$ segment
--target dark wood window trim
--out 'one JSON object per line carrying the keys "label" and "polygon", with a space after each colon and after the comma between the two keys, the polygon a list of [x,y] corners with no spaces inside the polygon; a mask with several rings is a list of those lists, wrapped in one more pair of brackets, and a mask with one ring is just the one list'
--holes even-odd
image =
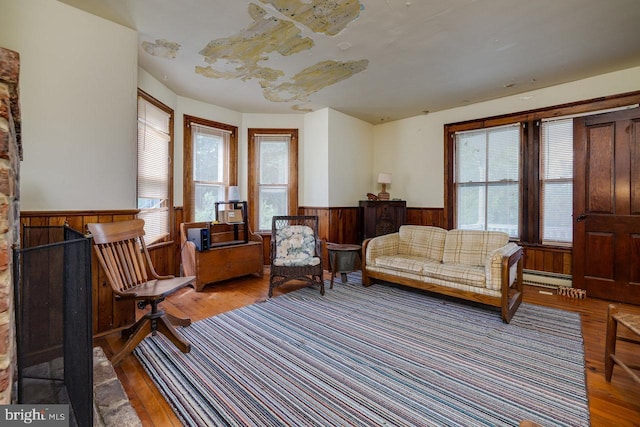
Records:
{"label": "dark wood window trim", "polygon": [[230,132],[229,149],[228,156],[226,160],[227,174],[225,185],[228,186],[238,185],[238,128],[235,126],[196,117],[185,114],[183,120],[183,135],[184,141],[183,156],[183,195],[184,217],[187,222],[193,221],[194,209],[192,205],[192,200],[194,188],[193,177],[193,152],[191,126],[192,123],[223,130]]}
{"label": "dark wood window trim", "polygon": [[515,123],[524,123],[522,138],[522,198],[521,202],[522,210],[520,242],[527,245],[542,246],[539,231],[539,163],[540,121],[544,119],[600,111],[640,103],[640,91],[592,99],[532,110],[449,124],[444,125],[444,159],[445,163],[444,174],[444,222],[447,228],[452,229],[455,224],[455,209],[454,160],[455,132],[479,129]]}
{"label": "dark wood window trim", "polygon": [[[169,162],[168,179],[168,212],[169,236],[163,239],[163,241],[168,241],[175,240],[176,236],[176,230],[170,225],[174,223],[174,177],[173,173],[174,151],[174,110],[139,88],[137,91],[138,96],[163,111],[169,115],[169,123],[168,127],[169,131],[169,145],[168,149],[170,158]],[[136,190],[136,198],[138,197],[137,188]]]}
{"label": "dark wood window trim", "polygon": [[296,215],[298,212],[298,129],[249,128],[248,131],[248,199],[253,202],[249,204],[249,224],[253,230],[257,230],[258,224],[258,194],[259,190],[258,181],[258,170],[257,147],[255,141],[255,135],[282,135],[284,134],[291,135],[291,142],[289,154],[289,177],[290,181],[288,191],[289,207],[288,215]]}

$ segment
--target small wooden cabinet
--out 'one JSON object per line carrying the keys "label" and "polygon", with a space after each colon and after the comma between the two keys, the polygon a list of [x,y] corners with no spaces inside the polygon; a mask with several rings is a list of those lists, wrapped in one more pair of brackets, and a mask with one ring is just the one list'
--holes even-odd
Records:
{"label": "small wooden cabinet", "polygon": [[[262,276],[264,267],[263,260],[263,242],[261,236],[250,231],[246,222],[246,202],[239,202],[237,206],[243,209],[243,222],[213,224],[208,222],[182,223],[180,227],[181,253],[182,266],[184,275],[191,275],[196,276],[195,291],[202,291],[207,284],[251,274],[257,274]],[[209,249],[197,251],[195,243],[188,241],[188,229],[209,229]]]}
{"label": "small wooden cabinet", "polygon": [[395,232],[397,232],[402,224],[404,224],[406,217],[406,201],[400,200],[371,201],[366,200],[359,201],[359,219],[360,231],[359,236],[361,240]]}

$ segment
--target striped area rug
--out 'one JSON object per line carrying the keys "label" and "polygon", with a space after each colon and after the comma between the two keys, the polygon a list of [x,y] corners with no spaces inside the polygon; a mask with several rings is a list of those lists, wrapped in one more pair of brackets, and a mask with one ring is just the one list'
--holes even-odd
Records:
{"label": "striped area rug", "polygon": [[589,414],[585,383],[583,345],[579,314],[523,303],[510,324],[504,324],[494,309],[451,301],[414,291],[383,285],[361,287],[358,274],[350,274],[348,284],[338,283],[322,297],[316,288],[307,288],[197,322],[179,331],[193,344],[190,354],[182,354],[161,335],[147,338],[136,349],[137,356],[183,423],[189,426],[223,426],[517,426],[522,419],[530,419],[546,426],[589,426]]}

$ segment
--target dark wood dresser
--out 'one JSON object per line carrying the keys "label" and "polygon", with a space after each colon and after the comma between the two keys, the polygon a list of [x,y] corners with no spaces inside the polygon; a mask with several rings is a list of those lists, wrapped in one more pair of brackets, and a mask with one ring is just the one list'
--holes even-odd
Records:
{"label": "dark wood dresser", "polygon": [[371,201],[362,199],[359,203],[359,236],[361,241],[365,239],[398,231],[400,225],[404,224],[406,216],[406,201],[400,200]]}

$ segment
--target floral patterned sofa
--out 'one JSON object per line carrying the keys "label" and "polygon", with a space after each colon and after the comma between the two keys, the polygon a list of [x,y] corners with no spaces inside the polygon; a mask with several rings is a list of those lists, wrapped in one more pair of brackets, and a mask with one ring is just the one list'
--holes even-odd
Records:
{"label": "floral patterned sofa", "polygon": [[368,239],[363,242],[363,285],[368,286],[377,281],[391,282],[500,307],[503,321],[508,324],[522,301],[522,248],[509,241],[508,235],[501,232],[453,229],[448,231],[439,227],[408,225],[402,225],[398,232]]}

